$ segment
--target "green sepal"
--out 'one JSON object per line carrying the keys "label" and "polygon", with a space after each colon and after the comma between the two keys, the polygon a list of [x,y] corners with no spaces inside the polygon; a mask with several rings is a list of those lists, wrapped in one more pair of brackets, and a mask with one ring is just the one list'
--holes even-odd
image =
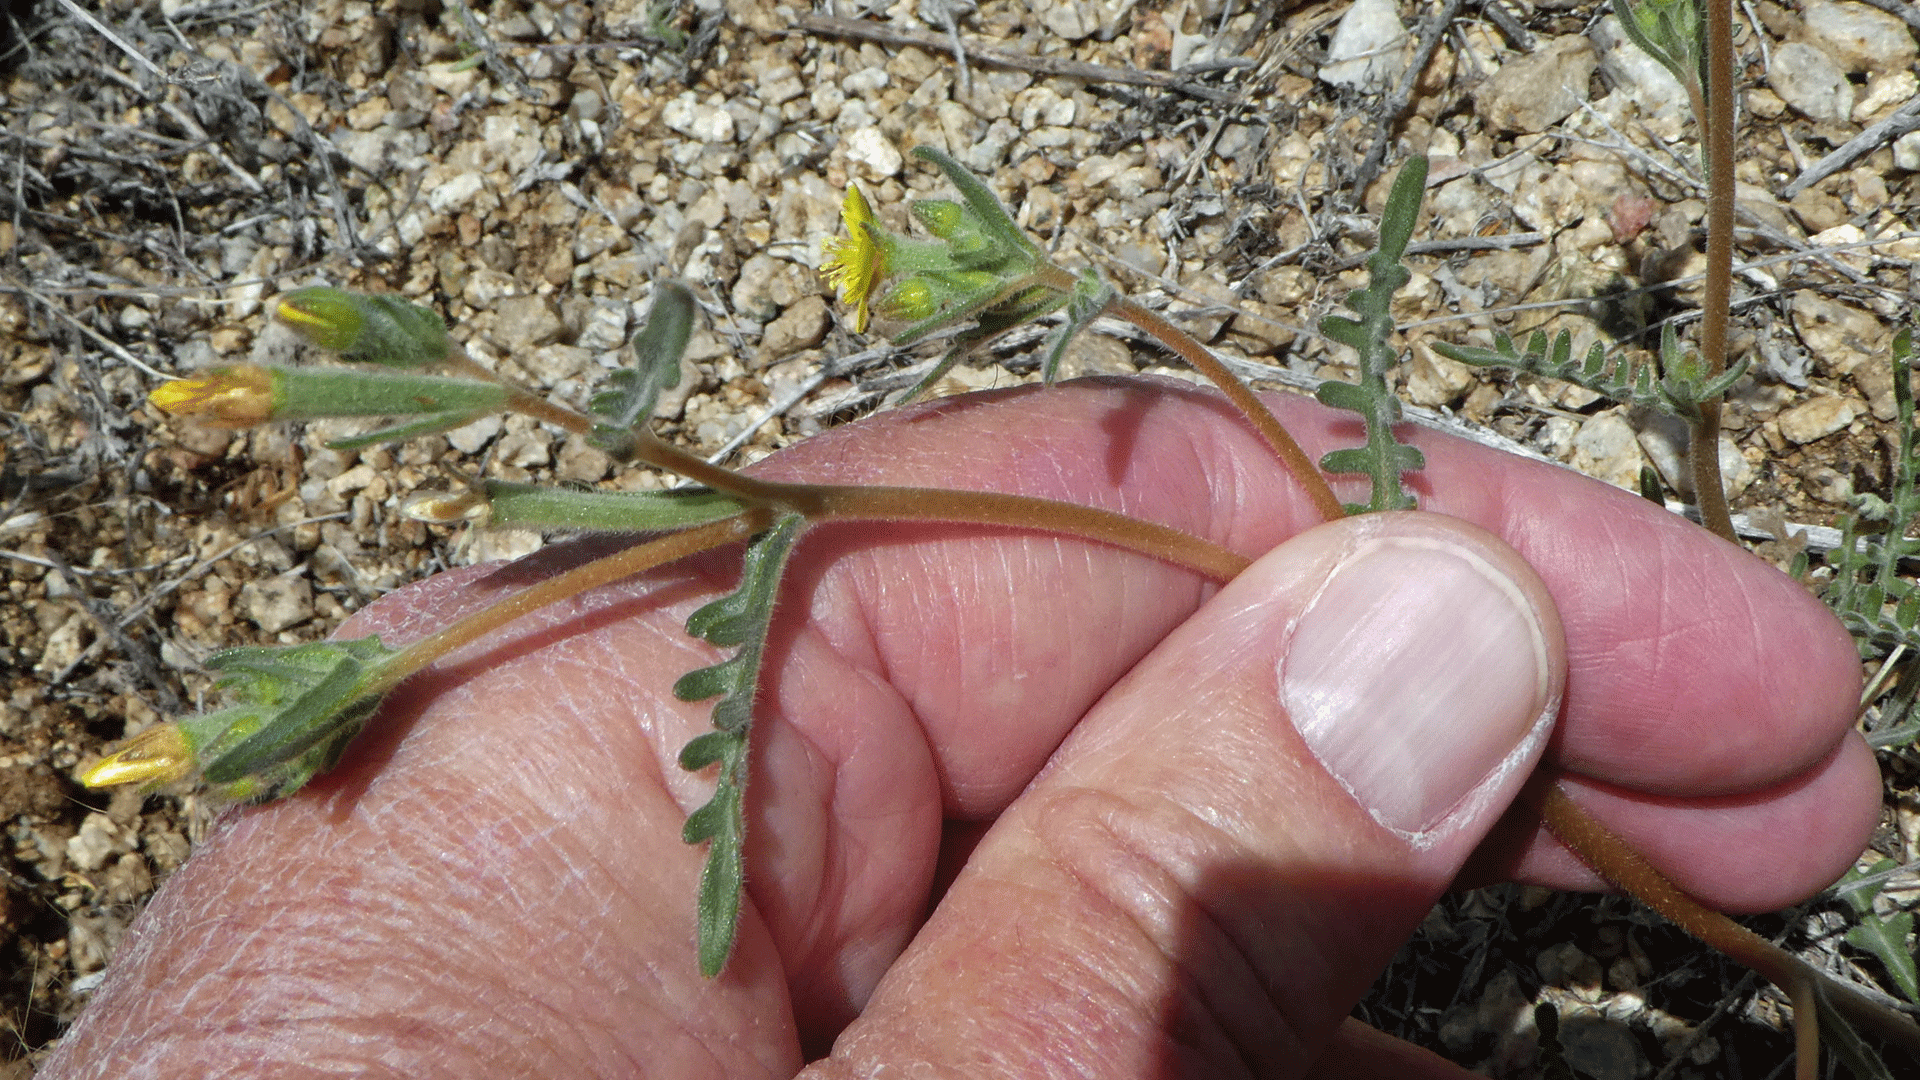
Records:
{"label": "green sepal", "polygon": [[680,765],[691,771],[719,765],[715,791],[710,800],[688,816],[682,832],[687,843],[709,842],[697,904],[698,953],[702,975],[714,978],[724,967],[733,947],[744,887],[744,809],[752,709],[758,690],[767,636],[787,560],[806,522],[802,515],[788,513],[748,545],[737,590],[698,608],[687,620],[687,632],[721,646],[738,646],[734,657],[684,675],[674,686],[675,696],[689,701],[721,696],[712,713],[714,729],[690,741],[680,752]]}
{"label": "green sepal", "polygon": [[481,482],[480,491],[488,508],[487,523],[494,527],[631,533],[673,531],[721,520],[743,512],[745,507],[731,497],[705,488],[635,491],[575,490],[494,480]]}
{"label": "green sepal", "polygon": [[609,388],[592,396],[588,410],[602,421],[596,424],[590,441],[621,458],[631,455],[634,432],[648,423],[661,391],[679,385],[680,365],[691,335],[697,305],[688,285],[670,279],[655,285],[654,298],[646,322],[631,341],[633,367],[617,369],[609,379]]}
{"label": "green sepal", "polygon": [[275,317],[321,347],[338,353],[342,359],[398,367],[419,367],[445,360],[451,346],[444,320],[432,310],[388,294],[366,294],[322,286],[299,289],[282,296],[275,304]]}
{"label": "green sepal", "polygon": [[503,410],[509,395],[507,388],[492,382],[413,373],[319,368],[270,368],[274,384],[273,421],[392,416],[431,416],[437,421],[456,415],[477,416]]}
{"label": "green sepal", "polygon": [[1051,334],[1042,364],[1042,379],[1049,386],[1055,383],[1059,365],[1070,342],[1093,323],[1106,309],[1115,296],[1115,291],[1092,270],[1086,270],[1080,277],[1066,303],[1066,321]]}
{"label": "green sepal", "polygon": [[1613,7],[1628,38],[1645,53],[1670,71],[1683,85],[1697,91],[1708,83],[1705,73],[1705,26],[1696,0],[1614,0]]}
{"label": "green sepal", "polygon": [[225,673],[218,686],[242,700],[238,705],[178,722],[205,782],[228,797],[258,802],[288,794],[331,766],[380,701],[366,690],[384,661],[397,653],[373,637],[344,641],[323,641],[283,648],[247,647],[225,650],[210,657],[207,665]]}
{"label": "green sepal", "polygon": [[989,187],[946,153],[931,146],[922,145],[914,148],[914,155],[939,167],[958,191],[983,233],[1011,249],[1009,253],[1023,255],[1030,266],[1041,257],[1039,249],[1017,224]]}

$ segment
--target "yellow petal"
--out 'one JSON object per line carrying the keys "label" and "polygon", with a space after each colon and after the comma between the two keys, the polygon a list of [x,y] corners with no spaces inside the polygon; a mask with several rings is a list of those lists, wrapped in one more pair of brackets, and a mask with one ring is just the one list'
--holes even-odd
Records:
{"label": "yellow petal", "polygon": [[829,283],[840,290],[842,302],[855,305],[854,330],[863,333],[869,323],[871,298],[875,285],[886,276],[886,252],[878,238],[878,226],[870,207],[858,187],[850,185],[843,203],[842,218],[848,232],[848,237],[829,237],[822,245],[824,259],[821,268]]}

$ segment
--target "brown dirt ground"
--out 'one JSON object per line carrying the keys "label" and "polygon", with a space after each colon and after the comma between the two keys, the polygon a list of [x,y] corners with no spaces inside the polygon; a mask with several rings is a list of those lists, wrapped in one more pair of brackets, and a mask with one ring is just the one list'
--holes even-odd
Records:
{"label": "brown dirt ground", "polygon": [[[830,14],[752,0],[495,3],[474,12],[494,51],[475,69],[452,70],[473,35],[441,0],[83,2],[105,33],[51,0],[11,0],[0,62],[0,679],[0,1028],[0,1075],[22,1075],[78,1011],[132,916],[189,851],[202,816],[193,797],[86,793],[71,774],[104,746],[206,696],[205,655],[221,646],[311,640],[381,593],[451,565],[530,551],[538,537],[470,534],[401,519],[398,500],[454,471],[630,488],[663,482],[518,418],[356,455],[324,449],[343,424],[233,434],[171,423],[143,401],[158,379],[228,358],[287,359],[300,351],[263,317],[263,298],[314,281],[403,294],[443,310],[475,357],[576,403],[613,361],[655,277],[692,280],[706,309],[685,392],[663,406],[663,433],[700,452],[750,459],[876,408],[917,379],[930,357],[851,335],[811,270],[847,180],[859,180],[894,225],[935,176],[899,159],[916,142],[946,146],[990,178],[1026,227],[1279,382],[1341,374],[1347,356],[1308,328],[1354,285],[1390,171],[1411,151],[1430,150],[1436,169],[1413,284],[1402,293],[1409,399],[1620,484],[1661,462],[1656,424],[1569,385],[1478,374],[1432,355],[1423,336],[1485,342],[1491,326],[1617,335],[1642,358],[1648,318],[1694,315],[1700,197],[1690,128],[1603,67],[1578,88],[1572,113],[1540,118],[1529,56],[1577,67],[1604,9],[1588,0],[1455,5],[1376,166],[1368,165],[1392,89],[1337,88],[1318,78],[1346,0],[898,3]],[[1795,198],[1786,189],[1811,163],[1899,109],[1914,92],[1913,59],[1844,61],[1855,114],[1813,121],[1773,92],[1772,67],[1785,44],[1807,38],[1806,9],[1743,5],[1742,273],[1734,344],[1756,363],[1727,413],[1736,507],[1760,518],[1828,525],[1853,491],[1884,491],[1894,433],[1886,344],[1912,293],[1916,184],[1885,140]],[[1366,1019],[1500,1077],[1539,1075],[1531,1003],[1553,1001],[1569,1018],[1568,1057],[1594,1076],[1768,1077],[1788,1052],[1781,999],[1622,900],[1490,888],[1447,900],[1360,1010]],[[1872,982],[1874,963],[1835,945],[1841,904],[1820,903],[1753,921],[1837,971]],[[1166,370],[1161,354],[1129,337],[1094,335],[1069,356],[1069,374]],[[1885,854],[1907,863],[1914,833],[1909,762],[1889,755]],[[1033,335],[997,349],[998,366],[953,372],[941,393],[1033,379]],[[972,57],[963,75],[943,46],[949,10]],[[1434,8],[1399,3],[1417,38]]]}

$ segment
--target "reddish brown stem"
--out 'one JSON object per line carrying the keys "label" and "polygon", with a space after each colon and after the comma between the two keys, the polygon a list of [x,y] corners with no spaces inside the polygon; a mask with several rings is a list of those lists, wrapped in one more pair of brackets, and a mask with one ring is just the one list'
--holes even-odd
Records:
{"label": "reddish brown stem", "polygon": [[1335,521],[1345,516],[1344,508],[1315,464],[1258,396],[1206,349],[1203,345],[1156,313],[1124,297],[1115,297],[1107,306],[1108,313],[1131,323],[1153,336],[1216,385],[1247,418],[1307,494],[1324,521]]}
{"label": "reddish brown stem", "polygon": [[1088,506],[1031,497],[991,492],[876,486],[822,486],[812,489],[819,495],[822,512],[817,520],[911,520],[998,525],[1063,534],[1109,544],[1197,572],[1220,581],[1230,580],[1248,565],[1247,557],[1177,529]]}
{"label": "reddish brown stem", "polygon": [[[1730,0],[1710,0],[1705,4],[1707,20],[1707,114],[1702,117],[1709,173],[1706,267],[1699,345],[1711,379],[1726,369],[1735,202],[1732,13]],[[1699,403],[1700,419],[1690,426],[1691,473],[1703,525],[1729,541],[1738,543],[1726,502],[1718,460],[1720,405],[1718,400]]]}
{"label": "reddish brown stem", "polygon": [[1550,774],[1542,770],[1530,779],[1524,797],[1535,804],[1551,832],[1598,874],[1623,891],[1628,892],[1695,937],[1755,971],[1789,992],[1796,1004],[1796,1026],[1801,1032],[1818,1029],[1810,994],[1820,993],[1839,1014],[1920,1055],[1920,1025],[1847,985],[1824,976],[1821,972],[1688,895],[1647,861],[1645,857],[1578,807]]}
{"label": "reddish brown stem", "polygon": [[745,539],[768,526],[772,515],[763,510],[751,510],[735,517],[673,533],[605,557],[543,581],[460,620],[402,650],[382,667],[381,678],[364,690],[369,697],[387,692],[400,682],[441,657],[530,612],[604,584],[616,581],[706,550]]}

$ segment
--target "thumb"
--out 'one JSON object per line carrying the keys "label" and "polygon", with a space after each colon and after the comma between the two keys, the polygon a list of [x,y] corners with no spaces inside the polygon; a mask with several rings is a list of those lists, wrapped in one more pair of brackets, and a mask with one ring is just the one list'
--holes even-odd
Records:
{"label": "thumb", "polygon": [[1308,531],[1261,558],[1172,634],[1097,705],[981,842],[945,899],[816,1075],[860,1077],[911,1064],[917,1076],[1297,1076],[1326,1048],[1338,1025],[1518,790],[1546,743],[1565,677],[1561,625],[1544,586],[1519,556],[1490,534],[1452,518],[1412,513],[1358,517]]}

